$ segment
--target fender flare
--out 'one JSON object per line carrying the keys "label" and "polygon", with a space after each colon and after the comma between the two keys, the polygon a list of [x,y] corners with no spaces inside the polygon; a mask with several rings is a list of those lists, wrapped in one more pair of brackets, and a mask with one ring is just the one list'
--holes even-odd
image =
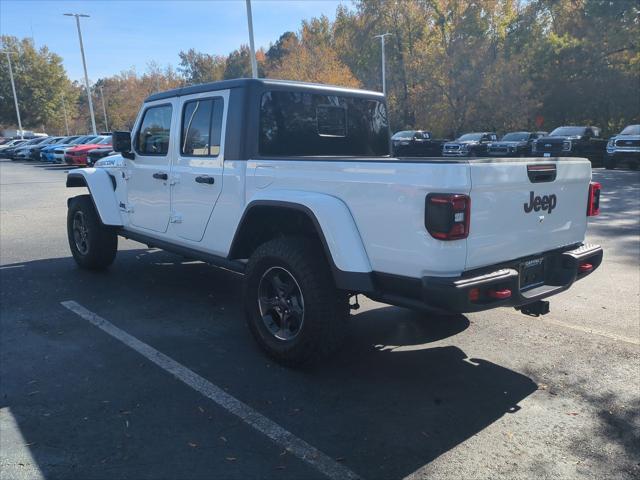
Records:
{"label": "fender flare", "polygon": [[84,169],[74,169],[67,174],[66,187],[87,187],[91,198],[98,213],[101,221],[104,225],[115,226],[122,226],[123,222],[121,216],[118,205],[118,200],[115,193],[116,183],[116,179],[104,169],[88,168]]}
{"label": "fender flare", "polygon": [[265,206],[276,207],[296,210],[305,214],[314,225],[323,246],[326,256],[329,261],[337,288],[354,292],[370,293],[375,291],[371,265],[359,231],[350,211],[344,202],[338,198],[325,194],[312,192],[281,190],[258,192],[248,203],[239,222],[229,251],[233,252],[245,220],[253,208]]}

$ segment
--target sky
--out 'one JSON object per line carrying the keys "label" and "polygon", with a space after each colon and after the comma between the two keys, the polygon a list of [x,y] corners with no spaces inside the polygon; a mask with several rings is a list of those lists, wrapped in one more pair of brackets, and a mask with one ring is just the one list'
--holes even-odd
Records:
{"label": "sky", "polygon": [[[228,54],[242,44],[249,44],[245,0],[210,0],[190,1],[168,0],[85,0],[69,1],[47,0],[0,0],[0,34],[33,38],[37,47],[45,45],[63,58],[64,66],[71,80],[82,80],[83,74],[77,31],[74,17],[63,16],[64,13],[83,13],[91,16],[80,20],[90,82],[133,68],[139,73],[144,72],[149,62],[154,61],[163,67],[170,64],[176,68],[179,62],[178,52],[192,48],[211,54]],[[254,35],[257,48],[270,46],[284,31],[299,31],[302,20],[321,15],[334,19],[337,6],[341,4],[350,5],[350,0],[252,0]]]}

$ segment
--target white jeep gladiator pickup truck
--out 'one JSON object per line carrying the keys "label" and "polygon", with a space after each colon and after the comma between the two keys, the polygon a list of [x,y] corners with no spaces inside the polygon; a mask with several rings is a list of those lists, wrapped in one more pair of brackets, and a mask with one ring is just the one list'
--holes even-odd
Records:
{"label": "white jeep gladiator pickup truck", "polygon": [[565,290],[600,266],[603,253],[599,246],[583,244],[589,215],[598,214],[600,186],[591,181],[591,163],[582,158],[391,158],[386,100],[381,93],[286,81],[241,79],[186,87],[152,95],[143,104],[132,132],[113,133],[115,155],[98,161],[95,168],[71,170],[67,177],[67,187],[88,187],[89,194],[69,198],[67,227],[71,253],[82,268],[105,268],[113,262],[121,236],[244,274],[244,305],[249,328],[263,349],[282,363],[297,365],[320,358],[336,347],[344,333],[352,295],[363,294],[375,300],[409,308],[449,312],[470,312],[507,306],[535,315],[548,312],[548,302],[540,300]]}

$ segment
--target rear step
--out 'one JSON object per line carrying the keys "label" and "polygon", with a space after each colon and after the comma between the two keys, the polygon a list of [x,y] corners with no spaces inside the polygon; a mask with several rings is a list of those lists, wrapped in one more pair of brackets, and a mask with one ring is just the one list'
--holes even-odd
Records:
{"label": "rear step", "polygon": [[534,302],[514,308],[517,310],[526,315],[536,317],[550,313],[550,306],[549,301],[539,300]]}

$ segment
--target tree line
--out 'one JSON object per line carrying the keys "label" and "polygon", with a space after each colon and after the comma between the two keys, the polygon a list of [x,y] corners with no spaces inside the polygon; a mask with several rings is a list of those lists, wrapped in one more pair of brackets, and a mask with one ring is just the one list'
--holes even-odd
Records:
{"label": "tree line", "polygon": [[[432,130],[436,135],[450,137],[471,130],[549,130],[561,124],[588,124],[600,127],[606,135],[615,133],[627,124],[640,122],[640,4],[635,0],[358,0],[349,7],[339,6],[333,21],[324,16],[304,20],[298,32],[285,32],[270,47],[256,52],[260,77],[308,81],[381,90],[380,41],[373,36],[386,32],[386,66],[389,113],[393,130],[416,128]],[[13,63],[24,126],[64,134],[63,100],[74,132],[87,131],[90,124],[83,86],[67,78],[60,57],[43,46],[37,50],[29,40],[2,36],[2,48],[18,52]],[[130,129],[141,101],[151,93],[183,85],[250,76],[250,52],[244,45],[226,56],[191,49],[180,53],[177,68],[149,63],[143,74],[132,70],[97,80],[95,87],[103,87],[111,129]],[[5,56],[0,61],[0,126],[16,124]],[[103,123],[99,107],[95,113],[99,129]],[[100,105],[98,88],[93,88],[95,105]]]}

